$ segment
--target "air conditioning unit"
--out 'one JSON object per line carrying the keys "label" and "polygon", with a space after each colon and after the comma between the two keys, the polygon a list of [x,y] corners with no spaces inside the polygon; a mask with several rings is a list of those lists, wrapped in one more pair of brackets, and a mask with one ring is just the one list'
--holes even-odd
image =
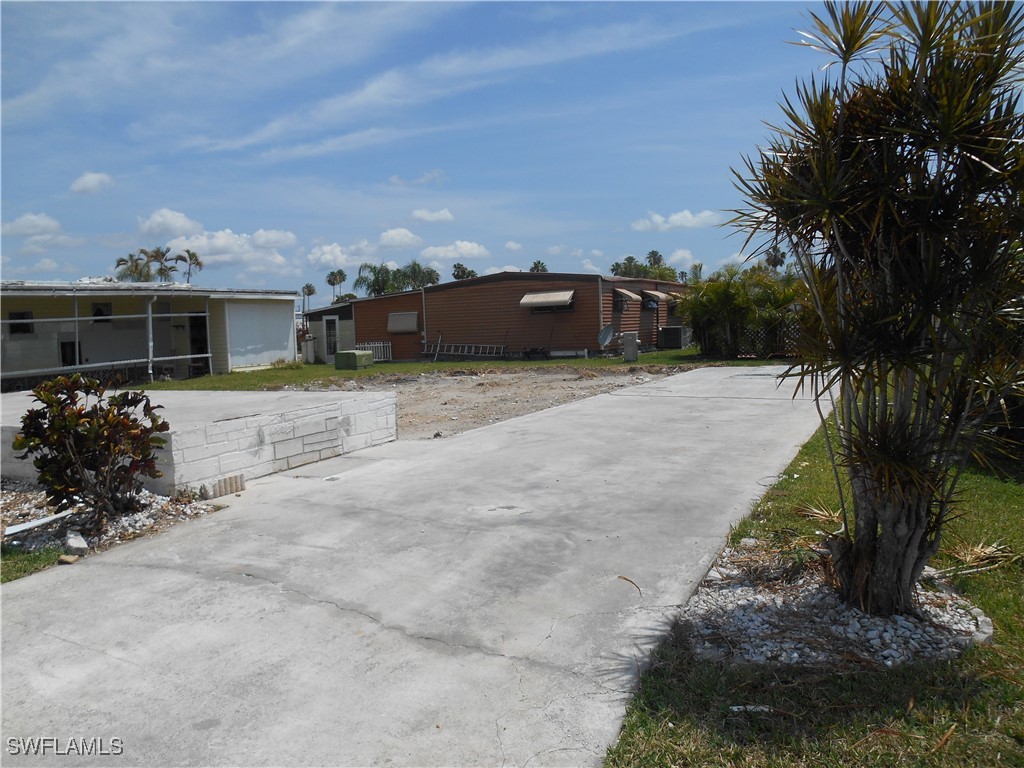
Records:
{"label": "air conditioning unit", "polygon": [[692,342],[692,335],[690,329],[683,326],[661,326],[658,332],[658,348],[663,349],[682,349],[688,347]]}

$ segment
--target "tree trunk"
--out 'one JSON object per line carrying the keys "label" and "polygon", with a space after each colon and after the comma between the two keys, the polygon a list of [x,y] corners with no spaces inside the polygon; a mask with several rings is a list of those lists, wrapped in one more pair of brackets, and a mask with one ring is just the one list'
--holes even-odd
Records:
{"label": "tree trunk", "polygon": [[915,587],[926,564],[938,549],[940,526],[930,512],[932,494],[917,487],[911,477],[890,477],[884,489],[871,479],[871,468],[860,464],[851,468],[849,473],[855,516],[853,536],[834,537],[824,542],[830,553],[841,596],[845,601],[873,615],[916,614]]}

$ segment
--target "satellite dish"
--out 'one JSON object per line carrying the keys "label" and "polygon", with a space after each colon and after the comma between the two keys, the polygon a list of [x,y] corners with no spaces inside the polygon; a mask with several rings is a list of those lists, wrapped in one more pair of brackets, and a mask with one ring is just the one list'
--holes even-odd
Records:
{"label": "satellite dish", "polygon": [[600,332],[598,338],[598,344],[602,349],[610,343],[615,333],[614,324],[607,324]]}

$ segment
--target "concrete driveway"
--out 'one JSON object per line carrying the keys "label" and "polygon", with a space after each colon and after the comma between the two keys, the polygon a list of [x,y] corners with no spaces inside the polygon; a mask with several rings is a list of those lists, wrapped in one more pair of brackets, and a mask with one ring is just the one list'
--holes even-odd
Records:
{"label": "concrete driveway", "polygon": [[[792,384],[776,389],[778,368],[706,368],[519,418],[443,440],[395,443],[257,480],[216,515],[2,587],[4,764],[233,765],[598,765],[614,740],[641,667],[717,554],[732,524],[740,519],[818,425],[812,401],[792,398]],[[113,738],[124,754],[33,758],[12,754],[11,740],[51,737],[65,753],[72,738],[110,750]]]}

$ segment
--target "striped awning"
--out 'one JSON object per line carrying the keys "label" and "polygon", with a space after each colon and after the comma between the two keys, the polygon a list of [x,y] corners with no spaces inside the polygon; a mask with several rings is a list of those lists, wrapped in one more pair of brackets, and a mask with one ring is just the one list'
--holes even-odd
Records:
{"label": "striped awning", "polygon": [[520,307],[530,308],[560,306],[569,306],[573,301],[575,290],[569,290],[567,291],[562,291],[531,293],[524,295],[520,302]]}
{"label": "striped awning", "polygon": [[615,293],[621,297],[629,300],[638,301],[642,300],[640,296],[628,290],[621,288],[615,288]]}
{"label": "striped awning", "polygon": [[669,294],[660,291],[652,290],[643,290],[642,293],[649,298],[653,298],[659,301],[667,301],[671,298]]}

